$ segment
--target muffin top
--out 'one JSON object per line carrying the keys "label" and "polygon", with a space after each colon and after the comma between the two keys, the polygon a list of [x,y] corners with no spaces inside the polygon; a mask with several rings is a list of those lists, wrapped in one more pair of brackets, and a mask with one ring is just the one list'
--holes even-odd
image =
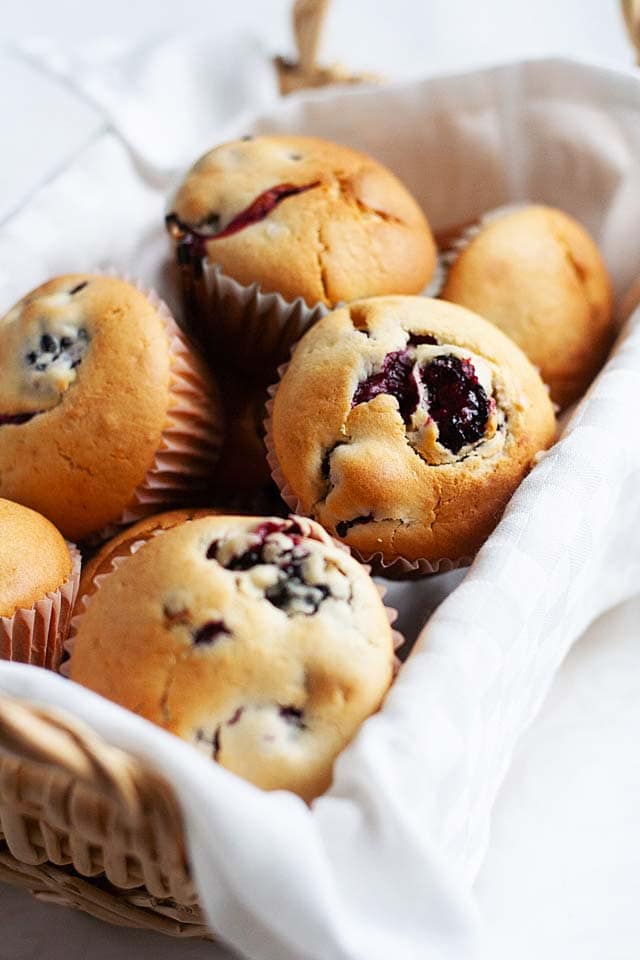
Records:
{"label": "muffin top", "polygon": [[92,594],[95,588],[94,578],[110,574],[113,568],[113,562],[122,557],[130,557],[133,545],[145,541],[178,525],[203,517],[220,514],[222,511],[212,508],[194,508],[169,511],[147,517],[126,528],[103,544],[90,560],[83,565],[78,594],[78,603],[81,603],[85,595]]}
{"label": "muffin top", "polygon": [[604,262],[593,240],[579,223],[559,210],[543,206],[526,206],[492,213],[468,231],[468,241],[463,237],[450,241],[454,249],[447,259],[451,261],[442,297],[477,312],[500,328],[522,348],[548,385],[554,402],[563,408],[580,396],[604,361],[614,335],[611,285]]}
{"label": "muffin top", "polygon": [[113,277],[78,274],[57,277],[28,294],[0,320],[0,494],[33,507],[53,521],[69,539],[81,539],[118,518],[150,468],[165,426],[170,394],[170,361],[168,337],[163,320],[155,306],[133,285]]}
{"label": "muffin top", "polygon": [[299,507],[367,557],[380,553],[385,564],[400,557],[411,561],[471,557],[495,525],[512,491],[531,465],[537,452],[551,443],[556,429],[553,411],[544,385],[522,352],[495,327],[470,312],[452,304],[425,298],[393,297],[361,301],[333,312],[316,324],[300,341],[275,394],[271,428],[276,479],[287,488]]}
{"label": "muffin top", "polygon": [[311,137],[263,136],[223,144],[197,161],[176,194],[167,222],[170,232],[192,253],[220,265],[225,273],[247,286],[257,281],[263,290],[280,292],[287,301],[302,297],[310,306],[320,302],[330,305],[360,297],[389,293],[418,293],[427,285],[436,265],[435,245],[427,222],[412,196],[392,173],[367,155],[337,144]]}
{"label": "muffin top", "polygon": [[70,665],[70,677],[186,739],[222,765],[265,789],[289,788],[309,801],[329,786],[334,757],[353,736],[359,724],[378,707],[391,681],[393,660],[391,628],[379,594],[368,573],[318,526],[307,520],[220,516],[193,520],[152,539],[104,580],[79,620]]}
{"label": "muffin top", "polygon": [[0,617],[10,617],[20,608],[29,608],[48,593],[57,590],[70,577],[72,566],[71,557],[65,541],[57,529],[44,517],[32,510],[7,500],[0,498]]}

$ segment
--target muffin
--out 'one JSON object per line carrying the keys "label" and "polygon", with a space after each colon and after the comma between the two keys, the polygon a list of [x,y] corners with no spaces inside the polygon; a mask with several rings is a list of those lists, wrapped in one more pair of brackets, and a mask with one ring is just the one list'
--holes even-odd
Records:
{"label": "muffin", "polygon": [[317,525],[305,519],[220,516],[193,520],[150,540],[101,584],[79,619],[70,666],[71,678],[180,736],[227,769],[265,789],[290,789],[309,801],[330,786],[334,758],[352,738],[361,722],[378,708],[390,684],[393,671],[393,642],[389,619],[376,588],[365,569]]}
{"label": "muffin", "polygon": [[67,544],[57,529],[46,519],[34,511],[4,499],[0,500],[0,658],[57,669],[68,630],[80,572],[80,555],[74,545]]}
{"label": "muffin", "polygon": [[595,244],[584,228],[572,218],[558,210],[542,206],[524,206],[495,212],[466,234],[449,241],[447,274],[441,296],[476,312],[499,327],[519,345],[539,371],[557,405],[562,409],[580,397],[604,362],[614,337],[611,285],[605,265]]}
{"label": "muffin", "polygon": [[535,461],[536,455],[551,444],[556,430],[553,409],[540,377],[521,351],[493,325],[459,306],[428,298],[393,297],[368,299],[339,309],[320,321],[299,343],[275,393],[267,436],[274,475],[289,505],[310,516],[366,559],[407,571],[427,572],[439,569],[442,560],[458,563],[472,557],[497,523],[510,496]]}
{"label": "muffin", "polygon": [[206,154],[194,165],[174,197],[167,222],[182,274],[186,314],[204,343],[218,344],[222,336],[225,348],[246,363],[264,363],[267,356],[278,362],[287,357],[289,347],[320,314],[339,303],[370,295],[420,293],[435,270],[436,251],[429,225],[414,199],[392,173],[370,157],[344,146],[312,137],[259,136],[224,144]]}
{"label": "muffin", "polygon": [[178,329],[161,302],[120,278],[82,274],[57,277],[28,294],[0,322],[0,494],[44,513],[69,539],[78,540],[173,505],[187,504],[204,499],[221,444],[220,409],[216,385]]}

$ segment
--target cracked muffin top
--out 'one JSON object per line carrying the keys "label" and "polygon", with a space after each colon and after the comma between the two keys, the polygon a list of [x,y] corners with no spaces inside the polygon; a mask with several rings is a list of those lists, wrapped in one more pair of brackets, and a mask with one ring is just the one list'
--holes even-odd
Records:
{"label": "cracked muffin top", "polygon": [[392,633],[380,595],[365,569],[315,524],[307,519],[222,516],[193,520],[152,539],[102,581],[78,622],[70,664],[70,677],[182,737],[220,764],[264,789],[290,789],[309,801],[330,786],[333,761],[366,717],[377,710],[391,682],[394,661]]}
{"label": "cracked muffin top", "polygon": [[459,236],[448,239],[448,273],[441,297],[475,311],[500,328],[522,348],[549,387],[552,400],[562,408],[579,398],[604,362],[614,336],[611,285],[604,262],[593,240],[579,223],[559,210],[542,206],[527,206],[494,212]]}
{"label": "cracked muffin top", "polygon": [[36,602],[63,585],[71,574],[72,564],[70,552],[61,534],[49,521],[34,511],[4,499],[0,499],[0,617],[12,617],[19,608],[31,608]]}
{"label": "cracked muffin top", "polygon": [[288,301],[301,297],[311,306],[319,302],[330,306],[361,297],[391,293],[418,293],[429,283],[436,265],[435,246],[428,223],[414,199],[390,171],[366,155],[337,144],[310,137],[261,136],[224,144],[209,152],[196,163],[177,192],[166,224],[177,243],[221,266],[224,272],[246,286],[258,281],[265,292],[279,292]]}
{"label": "cracked muffin top", "polygon": [[152,302],[133,285],[114,277],[78,274],[56,277],[23,297],[0,321],[0,496],[15,500],[42,512],[71,540],[81,539],[115,521],[129,504],[137,487],[142,483],[160,445],[170,400],[171,373],[169,337],[163,319]]}
{"label": "cracked muffin top", "polygon": [[458,560],[471,557],[495,526],[511,494],[532,465],[537,453],[551,444],[555,434],[555,419],[547,390],[525,355],[498,329],[471,312],[451,303],[419,297],[388,297],[361,301],[337,310],[318,322],[300,341],[275,393],[270,430],[274,476],[301,513],[306,513],[367,558],[379,555],[386,566],[398,560]]}

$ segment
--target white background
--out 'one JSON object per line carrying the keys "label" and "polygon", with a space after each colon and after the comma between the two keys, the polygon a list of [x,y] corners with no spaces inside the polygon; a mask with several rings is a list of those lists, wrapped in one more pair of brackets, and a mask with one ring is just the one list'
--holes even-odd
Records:
{"label": "white background", "polygon": [[[640,937],[640,814],[640,644],[640,600],[619,609],[596,624],[568,658],[543,711],[520,746],[497,807],[490,852],[476,887],[484,923],[481,960],[637,960]],[[212,52],[242,30],[258,34],[268,52],[291,52],[287,18],[288,0],[193,0],[183,5],[146,0],[110,0],[109,5],[73,0],[32,0],[8,5],[2,10],[4,47],[0,49],[0,121],[3,132],[0,189],[0,224],[105,125],[97,111],[33,66],[16,48],[30,36],[51,37],[64,47],[152,42],[158,37],[184,30],[210,34]],[[563,53],[626,67],[632,62],[615,0],[484,0],[377,0],[334,0],[325,42],[325,59],[394,76],[436,72],[528,55]],[[174,943],[152,935],[118,930],[59,908],[37,904],[21,893],[0,885],[0,960],[107,958],[136,956],[165,960],[228,956],[210,945]]]}

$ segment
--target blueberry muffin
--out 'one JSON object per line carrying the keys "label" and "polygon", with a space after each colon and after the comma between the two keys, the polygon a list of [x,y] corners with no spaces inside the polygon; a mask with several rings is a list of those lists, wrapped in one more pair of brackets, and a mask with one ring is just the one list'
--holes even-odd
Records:
{"label": "blueberry muffin", "polygon": [[515,341],[539,370],[543,380],[549,386],[552,399],[561,409],[579,398],[604,362],[614,337],[611,286],[606,267],[593,240],[580,224],[559,210],[542,206],[525,206],[494,213],[462,235],[448,240],[447,274],[441,296],[476,312],[495,324]]}
{"label": "blueberry muffin", "polygon": [[[264,350],[285,358],[290,345],[319,314],[308,310],[378,294],[422,292],[435,270],[436,251],[429,225],[414,199],[391,172],[368,156],[344,146],[311,137],[261,136],[224,144],[206,154],[194,165],[175,195],[166,221],[181,269],[187,314],[204,340],[217,341],[222,332],[234,355],[258,341]],[[262,294],[276,293],[290,303],[301,298],[309,309],[296,315],[273,302],[242,294],[255,283]],[[235,304],[217,288],[218,270],[241,285]]]}
{"label": "blueberry muffin", "polygon": [[70,666],[71,678],[184,738],[216,762],[264,789],[290,789],[309,801],[329,787],[334,760],[366,717],[377,710],[392,680],[393,640],[386,610],[367,571],[317,525],[302,518],[214,517],[196,519],[150,540],[101,584],[79,619]]}
{"label": "blueberry muffin", "polygon": [[41,515],[16,503],[0,498],[0,658],[57,668],[67,634],[80,571],[79,554],[73,545],[67,544],[57,529]]}
{"label": "blueberry muffin", "polygon": [[65,536],[74,540],[85,538],[112,524],[130,522],[165,505],[189,503],[204,496],[221,443],[219,402],[215,384],[176,327],[162,304],[123,280],[107,276],[71,275],[58,277],[31,292],[0,321],[0,495],[34,508],[53,521]]}
{"label": "blueberry muffin", "polygon": [[556,423],[546,388],[524,354],[497,328],[462,307],[429,298],[391,297],[365,300],[337,310],[319,322],[299,343],[275,393],[268,439],[275,478],[288,500],[366,558],[378,558],[384,567],[403,561],[424,572],[436,569],[441,560],[459,561],[472,557],[498,521],[511,494],[534,463],[537,453],[552,444]]}

